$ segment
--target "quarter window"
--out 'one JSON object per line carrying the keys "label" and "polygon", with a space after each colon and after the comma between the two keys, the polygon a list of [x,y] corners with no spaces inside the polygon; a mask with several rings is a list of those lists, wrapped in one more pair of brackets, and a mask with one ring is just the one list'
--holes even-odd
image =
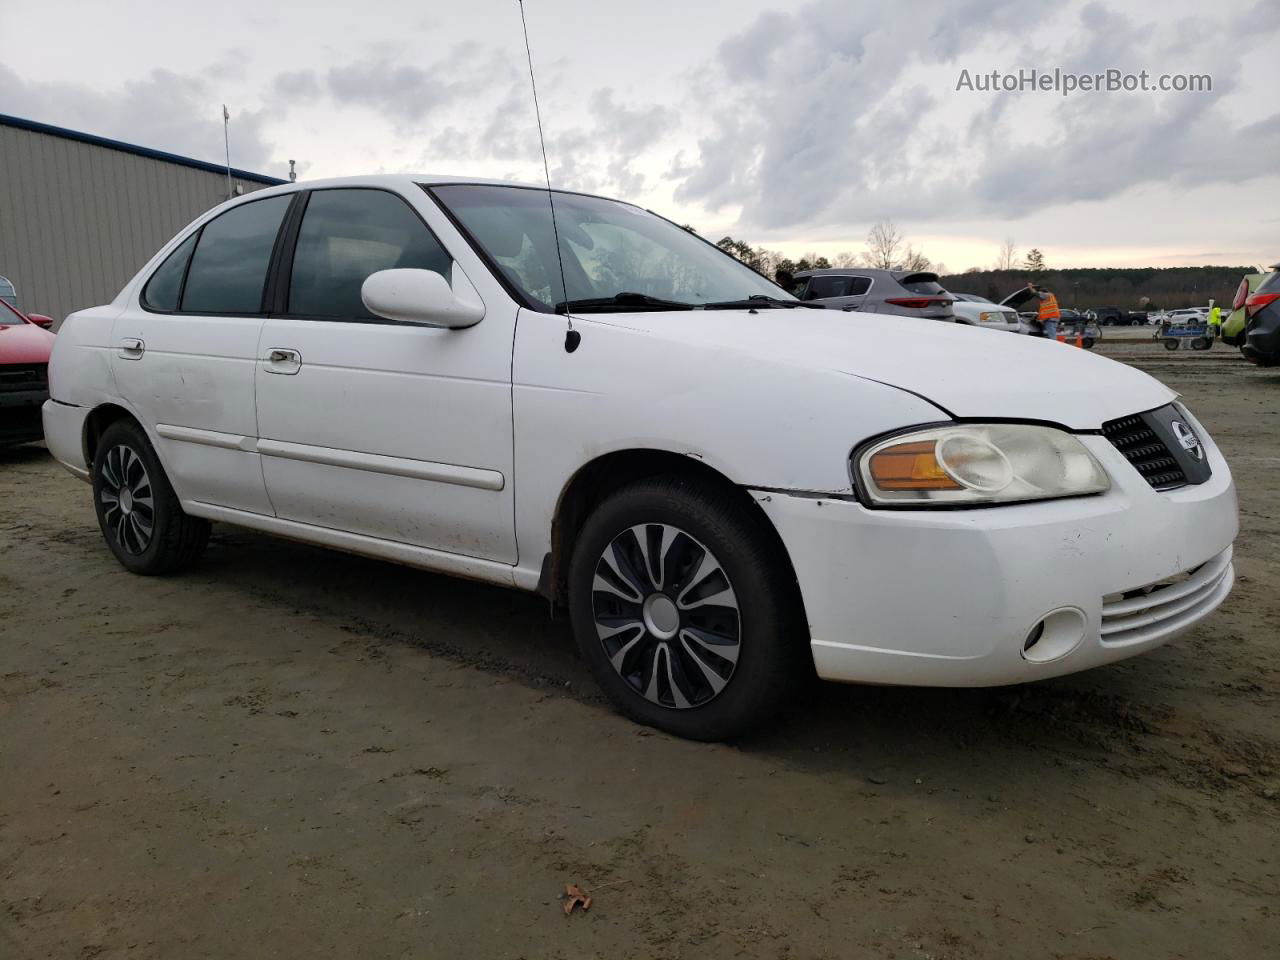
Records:
{"label": "quarter window", "polygon": [[385,269],[412,268],[432,270],[448,278],[452,259],[405,201],[386,191],[367,189],[317,190],[310,196],[299,231],[289,286],[288,312],[295,316],[339,319],[374,320],[379,319],[367,311],[361,299],[361,288],[368,275]]}
{"label": "quarter window", "polygon": [[161,311],[172,312],[178,309],[183,278],[199,233],[193,233],[169,255],[148,281],[143,294],[144,303],[150,308]]}
{"label": "quarter window", "polygon": [[282,195],[248,203],[234,208],[206,224],[201,231],[190,265],[181,298],[181,310],[187,313],[232,314],[256,314],[262,312],[263,291],[272,251],[281,222],[292,199],[292,195]]}

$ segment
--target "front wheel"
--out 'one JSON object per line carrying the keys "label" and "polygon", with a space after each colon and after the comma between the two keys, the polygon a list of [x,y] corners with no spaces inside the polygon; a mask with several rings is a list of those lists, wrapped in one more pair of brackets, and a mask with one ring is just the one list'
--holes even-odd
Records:
{"label": "front wheel", "polygon": [[1179,349],[1180,344],[1177,339],[1165,339],[1163,342],[1165,349],[1171,351],[1175,351]]}
{"label": "front wheel", "polygon": [[146,575],[172,573],[193,562],[205,548],[211,530],[208,521],[185,514],[144,432],[135,422],[121,420],[110,425],[102,435],[93,464],[92,482],[95,511],[106,543],[119,562],[131,572]]}
{"label": "front wheel", "polygon": [[575,546],[569,573],[570,612],[577,643],[597,682],[619,710],[636,721],[696,740],[720,740],[742,734],[770,718],[804,683],[809,648],[795,580],[765,519],[749,502],[738,501],[736,493],[679,477],[639,482],[614,494],[589,516]]}

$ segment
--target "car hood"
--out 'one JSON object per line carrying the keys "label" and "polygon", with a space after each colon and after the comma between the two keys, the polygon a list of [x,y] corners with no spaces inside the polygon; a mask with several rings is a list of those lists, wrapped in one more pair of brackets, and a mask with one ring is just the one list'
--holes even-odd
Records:
{"label": "car hood", "polygon": [[30,322],[21,324],[0,324],[0,365],[47,363],[57,336]]}
{"label": "car hood", "polygon": [[956,418],[1013,418],[1057,423],[1075,430],[1095,430],[1108,420],[1165,405],[1177,394],[1142,371],[1075,347],[1031,337],[993,337],[990,332],[933,320],[875,314],[799,308],[752,311],[658,312],[590,316],[591,321],[639,330],[707,353],[722,362],[733,353],[747,353],[755,360],[841,373],[885,384],[921,396]]}

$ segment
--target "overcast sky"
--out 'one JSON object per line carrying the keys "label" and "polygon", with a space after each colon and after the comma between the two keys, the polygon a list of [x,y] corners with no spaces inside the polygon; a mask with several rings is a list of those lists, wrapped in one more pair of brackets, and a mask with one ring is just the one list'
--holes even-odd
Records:
{"label": "overcast sky", "polygon": [[[1054,3],[1037,0],[917,0],[887,4],[839,0],[791,4],[759,2],[526,0],[554,184],[637,201],[714,239],[727,234],[788,253],[860,251],[871,223],[891,218],[916,246],[954,270],[991,265],[1004,238],[1043,250],[1050,266],[1274,263],[1280,259],[1280,6],[1276,0],[1144,0]],[[517,2],[219,0],[201,4],[0,0],[0,111],[214,161],[222,159],[221,103],[230,105],[232,164],[283,177],[294,158],[302,177],[404,171],[542,179]],[[1078,72],[1209,73],[1213,92],[989,93],[956,89],[961,76],[1034,67]]]}

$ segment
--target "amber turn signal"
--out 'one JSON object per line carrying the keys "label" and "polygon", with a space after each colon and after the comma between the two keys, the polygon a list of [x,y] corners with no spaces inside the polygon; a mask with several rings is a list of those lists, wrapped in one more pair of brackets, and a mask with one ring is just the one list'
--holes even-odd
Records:
{"label": "amber turn signal", "polygon": [[886,447],[878,451],[871,457],[868,465],[871,478],[880,489],[886,491],[921,490],[962,490],[963,486],[947,474],[935,455],[936,440],[906,442]]}

